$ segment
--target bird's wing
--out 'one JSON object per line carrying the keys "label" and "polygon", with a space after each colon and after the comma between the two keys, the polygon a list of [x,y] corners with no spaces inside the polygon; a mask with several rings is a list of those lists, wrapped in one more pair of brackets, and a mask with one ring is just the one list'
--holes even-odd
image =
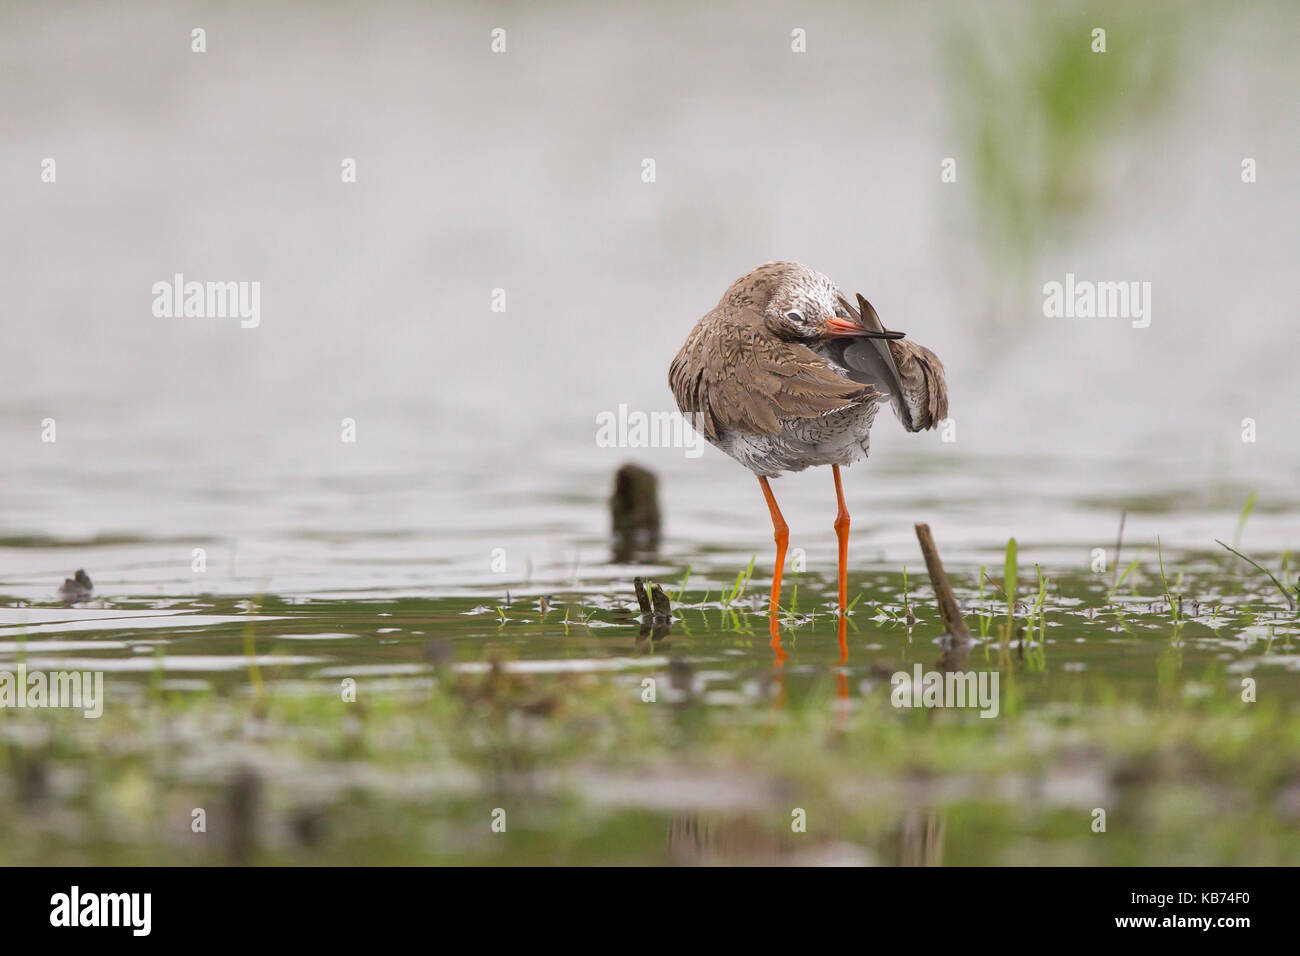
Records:
{"label": "bird's wing", "polygon": [[[944,366],[932,351],[906,338],[890,339],[863,339],[833,340],[829,346],[836,361],[844,365],[855,380],[870,383],[889,395],[895,414],[908,431],[914,432],[934,427],[949,414]],[[842,295],[839,304],[871,331],[883,332],[884,327],[873,307],[860,293],[858,299],[859,308],[854,309]]]}
{"label": "bird's wing", "polygon": [[893,408],[906,429],[913,432],[934,427],[948,415],[948,402],[945,371],[941,362],[932,351],[907,339],[887,342],[898,371],[903,393]]}
{"label": "bird's wing", "polygon": [[707,437],[715,439],[724,431],[738,431],[753,434],[777,434],[783,420],[815,418],[838,409],[874,400],[880,395],[873,386],[855,382],[836,373],[824,358],[803,345],[781,341],[764,334],[757,322],[728,320],[713,312],[697,325],[670,367],[669,382],[680,410],[685,414],[699,414]]}

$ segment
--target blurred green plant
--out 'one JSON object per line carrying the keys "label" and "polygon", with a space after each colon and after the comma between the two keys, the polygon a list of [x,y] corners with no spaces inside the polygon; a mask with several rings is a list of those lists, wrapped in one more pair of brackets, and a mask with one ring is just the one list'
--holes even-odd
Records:
{"label": "blurred green plant", "polygon": [[[1064,16],[1055,5],[1028,5],[1014,34],[1005,30],[1008,18],[982,22],[974,11],[954,27],[946,42],[952,106],[963,147],[961,173],[973,180],[974,211],[999,267],[1024,275],[1041,241],[1084,216],[1096,198],[1105,153],[1122,133],[1160,113],[1169,103],[1187,11],[1156,5],[1098,3]],[[1095,52],[1097,28],[1105,30],[1105,52]]]}

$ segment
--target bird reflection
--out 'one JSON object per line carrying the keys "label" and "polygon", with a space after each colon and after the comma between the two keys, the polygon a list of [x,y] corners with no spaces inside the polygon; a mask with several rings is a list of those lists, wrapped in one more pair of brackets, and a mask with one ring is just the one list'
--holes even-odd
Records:
{"label": "bird reflection", "polygon": [[770,645],[773,655],[773,668],[771,678],[776,686],[776,691],[773,697],[773,710],[778,711],[784,709],[788,696],[785,680],[785,674],[784,665],[788,655],[782,646],[779,631],[777,614],[775,605],[770,605],[769,616],[769,623],[771,636]]}
{"label": "bird reflection", "polygon": [[776,605],[771,605],[769,612],[770,645],[773,651],[775,667],[782,667],[788,655],[784,650],[781,643],[777,610]]}
{"label": "bird reflection", "polygon": [[[849,659],[847,639],[847,616],[840,612],[838,623],[839,670],[837,674],[838,683],[837,698],[846,704],[849,696],[849,689],[847,667]],[[841,727],[847,716],[847,707],[843,706],[840,710]]]}

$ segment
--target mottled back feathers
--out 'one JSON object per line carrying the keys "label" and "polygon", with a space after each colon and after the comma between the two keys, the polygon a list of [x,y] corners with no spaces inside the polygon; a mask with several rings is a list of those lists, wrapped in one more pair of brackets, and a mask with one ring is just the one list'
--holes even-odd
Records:
{"label": "mottled back feathers", "polygon": [[865,455],[875,404],[889,399],[901,423],[910,431],[934,428],[948,413],[944,367],[933,352],[909,340],[818,334],[814,323],[835,315],[875,331],[884,331],[877,314],[861,296],[856,310],[827,277],[795,262],[767,263],[733,283],[719,303],[698,322],[670,366],[669,383],[681,412],[700,416],[695,422],[707,439],[761,475],[828,463],[844,463]]}
{"label": "mottled back feathers", "polygon": [[714,441],[727,431],[767,435],[779,433],[782,421],[815,418],[831,411],[876,400],[880,396],[872,386],[858,383],[837,373],[824,358],[802,344],[781,341],[766,334],[760,314],[753,308],[723,310],[720,305],[699,322],[671,365],[669,381],[679,408],[685,414],[700,413],[707,438]]}

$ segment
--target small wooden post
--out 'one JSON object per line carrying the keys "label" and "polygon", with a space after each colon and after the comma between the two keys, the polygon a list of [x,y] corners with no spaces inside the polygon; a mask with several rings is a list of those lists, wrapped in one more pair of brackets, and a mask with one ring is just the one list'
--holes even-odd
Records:
{"label": "small wooden post", "polygon": [[651,616],[652,612],[652,606],[644,586],[644,579],[638,576],[633,579],[634,587],[640,610],[641,616],[647,618]]}
{"label": "small wooden post", "polygon": [[916,523],[915,529],[935,593],[938,609],[946,631],[955,640],[970,641],[970,633],[948,581],[928,524]]}

